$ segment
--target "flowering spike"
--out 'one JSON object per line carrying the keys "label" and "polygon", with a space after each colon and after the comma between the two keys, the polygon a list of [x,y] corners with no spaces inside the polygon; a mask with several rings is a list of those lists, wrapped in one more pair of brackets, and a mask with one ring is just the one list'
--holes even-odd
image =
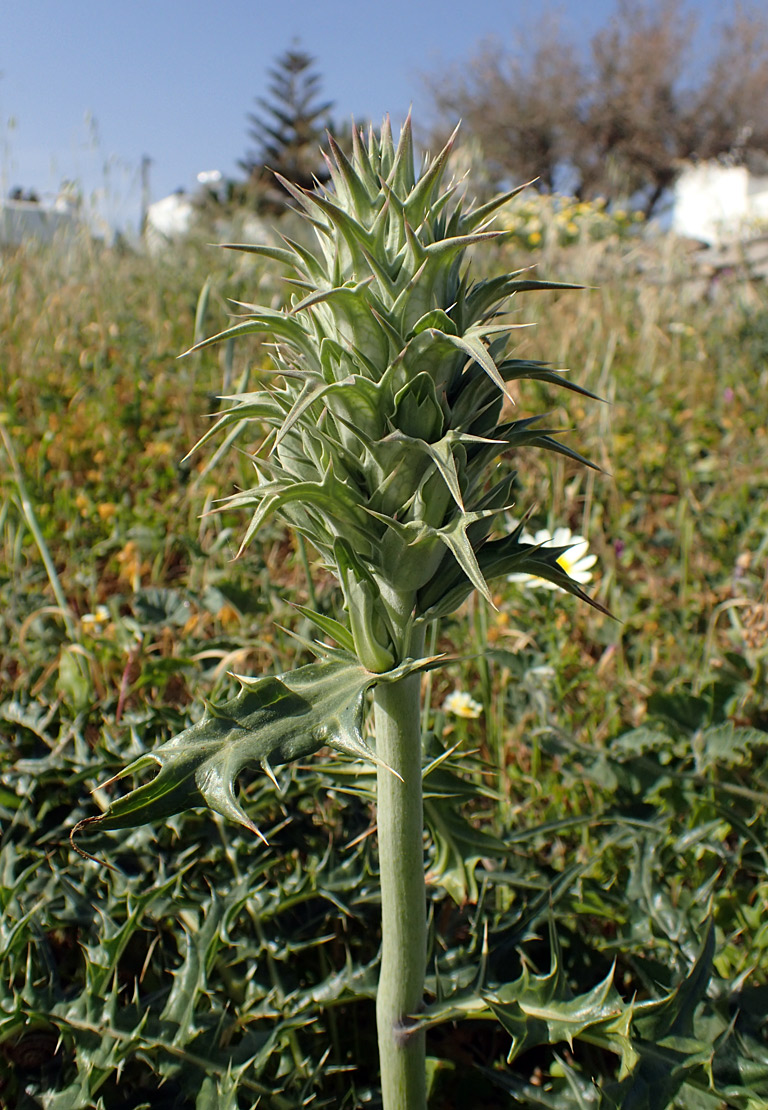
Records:
{"label": "flowering spike", "polygon": [[281,385],[233,399],[233,407],[219,418],[216,429],[254,419],[266,424],[272,452],[254,487],[228,500],[230,506],[248,506],[254,513],[243,542],[248,542],[270,514],[278,513],[309,540],[327,566],[335,569],[347,596],[351,642],[373,670],[389,667],[405,651],[382,616],[382,597],[404,592],[420,616],[447,611],[475,587],[490,599],[489,578],[537,566],[560,582],[567,576],[550,552],[533,553],[519,540],[488,540],[509,499],[510,480],[495,473],[501,454],[520,456],[529,445],[585,462],[534,417],[502,421],[512,382],[528,378],[590,394],[543,363],[506,357],[515,326],[500,319],[513,295],[562,287],[518,271],[473,282],[468,278],[467,252],[499,239],[491,217],[517,190],[464,212],[453,183],[446,183],[455,131],[441,151],[416,174],[410,115],[394,144],[389,120],[366,137],[353,130],[351,155],[329,137],[330,184],[310,192],[284,182],[317,234],[314,249],[285,238],[283,247],[253,249],[294,270],[292,303],[280,311],[246,305],[246,317],[209,342],[252,332],[271,335],[281,343],[273,360]]}

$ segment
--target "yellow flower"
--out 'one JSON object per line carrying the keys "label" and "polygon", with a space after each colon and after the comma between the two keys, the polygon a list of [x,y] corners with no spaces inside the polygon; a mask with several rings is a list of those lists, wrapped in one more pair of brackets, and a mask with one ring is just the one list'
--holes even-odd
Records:
{"label": "yellow flower", "polygon": [[159,459],[161,460],[170,458],[173,453],[174,448],[168,441],[152,441],[146,448],[144,453],[148,458]]}
{"label": "yellow flower", "polygon": [[81,626],[84,632],[97,635],[103,631],[105,624],[110,620],[110,613],[106,606],[98,604],[93,613],[86,613],[81,616],[80,621]]}
{"label": "yellow flower", "polygon": [[540,243],[542,238],[541,233],[537,231],[532,231],[528,236],[528,242],[532,245],[536,245]]}
{"label": "yellow flower", "polygon": [[150,570],[150,564],[142,560],[136,541],[129,540],[117,555],[117,561],[120,567],[118,576],[120,580],[129,583],[135,591],[140,588],[141,576]]}
{"label": "yellow flower", "polygon": [[443,703],[442,709],[446,712],[467,719],[474,719],[479,717],[482,712],[482,705],[473,699],[469,693],[462,691],[456,690],[447,696]]}
{"label": "yellow flower", "polygon": [[218,610],[216,616],[218,621],[226,627],[236,625],[240,620],[240,615],[237,609],[230,604],[226,604]]}

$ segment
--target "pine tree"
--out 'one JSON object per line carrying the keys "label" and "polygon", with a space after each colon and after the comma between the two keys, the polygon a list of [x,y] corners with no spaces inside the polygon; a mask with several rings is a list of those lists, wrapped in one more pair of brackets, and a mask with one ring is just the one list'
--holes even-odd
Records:
{"label": "pine tree", "polygon": [[323,79],[312,69],[315,59],[300,49],[294,48],[285,52],[270,71],[269,98],[257,98],[256,103],[264,114],[250,113],[248,135],[257,147],[240,164],[248,175],[248,183],[260,206],[280,209],[286,205],[288,196],[275,179],[274,172],[305,188],[312,188],[316,180],[324,182],[328,177],[320,152],[320,146],[330,125],[327,117],[334,102],[317,102]]}

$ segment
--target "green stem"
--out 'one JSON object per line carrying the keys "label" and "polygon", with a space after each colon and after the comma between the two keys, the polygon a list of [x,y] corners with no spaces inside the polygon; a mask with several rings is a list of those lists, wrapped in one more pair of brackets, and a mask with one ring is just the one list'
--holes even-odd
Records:
{"label": "green stem", "polygon": [[[377,785],[378,833],[382,911],[382,957],[377,999],[377,1025],[384,1110],[426,1110],[425,1032],[412,1030],[411,1016],[419,1012],[423,1005],[426,952],[426,899],[423,839],[422,756],[420,718],[420,676],[413,675],[394,684],[382,683],[376,688],[374,698],[377,755],[403,778],[379,768]],[[412,639],[407,652],[414,657],[423,653],[423,632]],[[410,611],[405,600],[398,599],[403,632]]]}
{"label": "green stem", "polygon": [[[35,541],[57,604],[62,616],[68,637],[75,643],[78,639],[77,625],[63,589],[54,564],[36,517],[31,499],[27,490],[12,440],[3,423],[4,414],[0,414],[0,438],[11,466],[20,506],[27,526]],[[82,659],[77,657],[78,666],[83,669]]]}

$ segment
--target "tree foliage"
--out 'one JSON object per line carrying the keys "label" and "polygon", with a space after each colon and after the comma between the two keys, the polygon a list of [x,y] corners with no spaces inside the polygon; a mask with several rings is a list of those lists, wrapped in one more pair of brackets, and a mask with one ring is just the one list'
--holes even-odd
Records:
{"label": "tree foliage", "polygon": [[622,0],[614,17],[592,37],[588,50],[580,55],[553,16],[542,20],[515,52],[506,50],[497,42],[482,44],[468,66],[427,79],[440,131],[460,116],[481,145],[494,185],[537,177],[542,188],[549,190],[567,173],[569,188],[582,198],[602,195],[614,198],[642,193],[649,215],[665,189],[673,182],[683,159],[725,158],[746,161],[768,153],[768,17],[740,7],[718,32],[708,57],[695,56],[696,18],[681,0],[662,0],[637,4]]}

